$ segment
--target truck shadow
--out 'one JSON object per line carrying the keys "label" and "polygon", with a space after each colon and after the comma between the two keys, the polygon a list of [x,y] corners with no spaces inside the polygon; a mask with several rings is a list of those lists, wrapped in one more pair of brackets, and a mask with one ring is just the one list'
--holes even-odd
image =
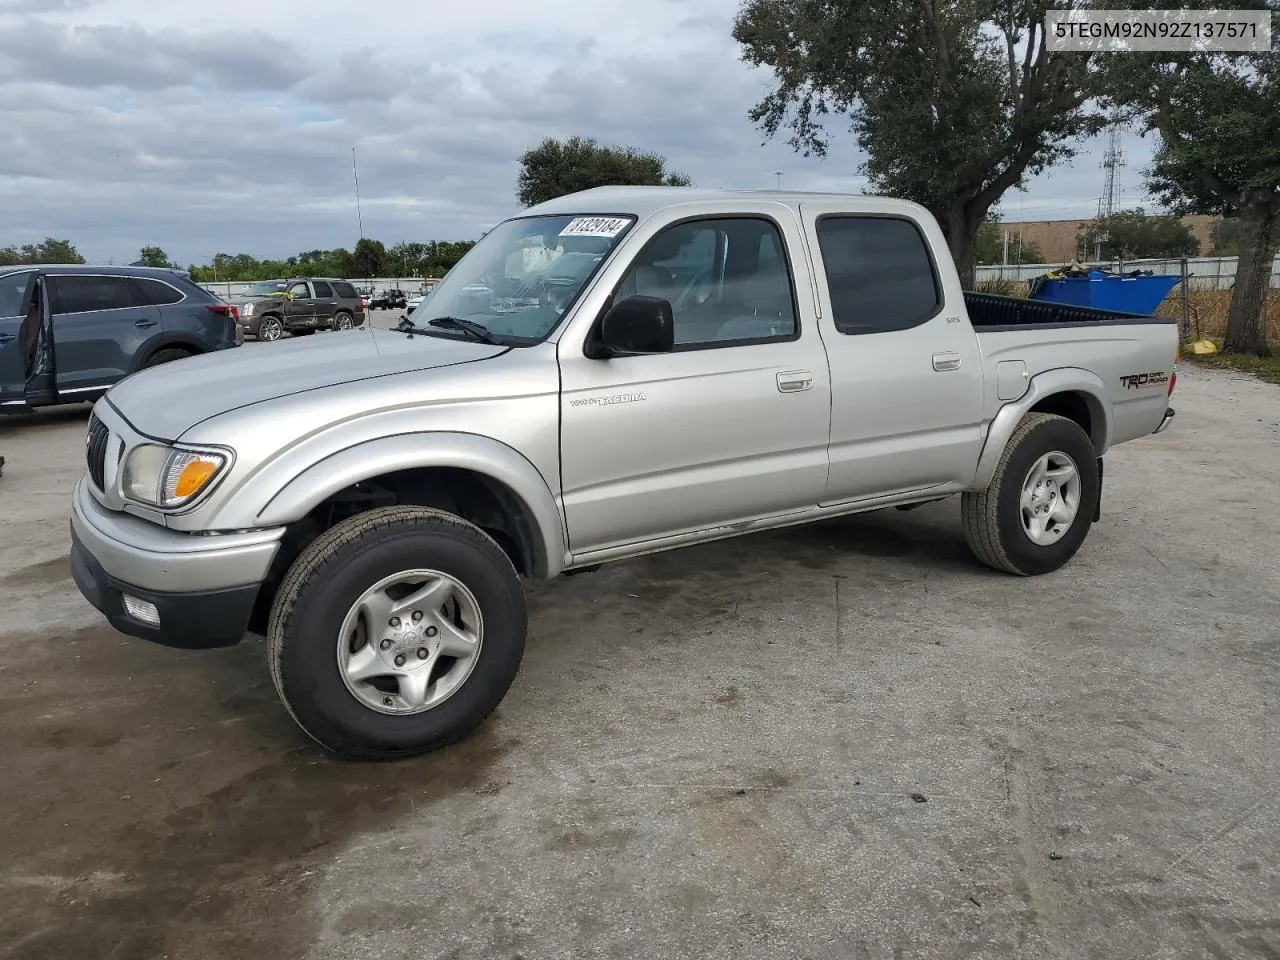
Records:
{"label": "truck shadow", "polygon": [[[234,649],[196,653],[160,649],[96,624],[55,637],[44,631],[5,634],[0,643],[0,677],[22,680],[0,702],[0,752],[6,759],[11,831],[0,884],[7,894],[0,915],[0,937],[16,960],[66,956],[294,956],[304,953],[317,923],[306,911],[316,878],[359,836],[377,836],[453,797],[488,797],[502,789],[529,719],[501,709],[466,740],[438,754],[392,764],[353,764],[332,758],[303,737],[275,697],[260,638],[251,637]],[[627,592],[632,582],[648,582],[651,595],[669,598],[679,585],[682,631],[713,631],[730,598],[778,578],[873,577],[879,571],[974,570],[958,530],[937,507],[923,519],[892,512],[757,534],[618,564],[591,584],[575,578],[531,586],[532,633],[527,658],[534,677],[563,672],[554,662],[617,656],[579,617],[598,599],[605,635],[626,632],[630,605],[651,603]],[[62,560],[18,572],[19,581],[49,590],[66,588]],[[54,639],[60,657],[35,656]],[[532,696],[543,703],[556,692],[547,691]]]}

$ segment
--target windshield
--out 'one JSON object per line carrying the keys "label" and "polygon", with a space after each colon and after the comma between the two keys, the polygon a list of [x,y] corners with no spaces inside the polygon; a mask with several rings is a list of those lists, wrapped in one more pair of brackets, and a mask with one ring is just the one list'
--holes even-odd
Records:
{"label": "windshield", "polygon": [[409,317],[416,326],[425,327],[432,318],[453,317],[479,324],[497,337],[528,341],[540,341],[552,332],[584,286],[634,222],[633,216],[561,216],[524,217],[504,222],[485,235],[431,291]]}
{"label": "windshield", "polygon": [[255,297],[268,297],[279,296],[285,289],[287,285],[285,281],[262,281],[250,285],[245,293],[246,296]]}

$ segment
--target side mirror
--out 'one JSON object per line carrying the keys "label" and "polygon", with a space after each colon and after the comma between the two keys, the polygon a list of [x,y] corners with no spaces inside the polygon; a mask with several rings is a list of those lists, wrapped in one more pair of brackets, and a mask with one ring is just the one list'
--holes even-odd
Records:
{"label": "side mirror", "polygon": [[674,345],[674,328],[672,308],[668,301],[660,298],[639,295],[629,297],[614,304],[602,319],[598,336],[589,345],[588,356],[594,359],[606,359],[610,357],[656,354],[670,352]]}

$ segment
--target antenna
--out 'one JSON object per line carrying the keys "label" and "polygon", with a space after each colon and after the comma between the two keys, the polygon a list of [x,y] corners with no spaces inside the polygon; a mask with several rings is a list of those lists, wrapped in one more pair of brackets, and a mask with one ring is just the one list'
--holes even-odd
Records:
{"label": "antenna", "polygon": [[[1125,165],[1124,155],[1120,148],[1121,125],[1113,124],[1110,128],[1107,147],[1101,165],[1105,171],[1103,197],[1098,200],[1098,220],[1108,224],[1115,211],[1115,204],[1118,190],[1117,179],[1117,170]],[[1101,244],[1110,237],[1105,231],[1095,235],[1094,256],[1095,262],[1101,259]]]}
{"label": "antenna", "polygon": [[359,188],[357,159],[357,148],[353,145],[352,155],[353,157],[353,175],[355,186],[355,198],[356,198],[360,239],[364,239],[362,216]]}

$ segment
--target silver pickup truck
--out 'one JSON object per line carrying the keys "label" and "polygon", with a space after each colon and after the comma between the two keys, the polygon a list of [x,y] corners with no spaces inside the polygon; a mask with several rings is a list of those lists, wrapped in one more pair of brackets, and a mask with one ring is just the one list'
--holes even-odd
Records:
{"label": "silver pickup truck", "polygon": [[521,577],[549,578],[660,550],[851,513],[959,496],[963,532],[980,562],[1023,577],[1057,570],[1081,547],[1100,506],[1103,455],[1113,446],[1167,427],[1178,352],[1177,327],[1168,321],[963,292],[937,223],[916,204],[861,196],[621,187],[590,190],[534,207],[490,230],[401,326],[204,356],[128,376],[95,405],[86,440],[88,472],[75,489],[71,520],[73,573],[82,592],[121,632],[175,647],[235,645],[248,630],[265,633],[274,685],[299,726],[325,747],[351,758],[386,758],[426,752],[464,736],[501,702],[524,654],[526,609]]}

